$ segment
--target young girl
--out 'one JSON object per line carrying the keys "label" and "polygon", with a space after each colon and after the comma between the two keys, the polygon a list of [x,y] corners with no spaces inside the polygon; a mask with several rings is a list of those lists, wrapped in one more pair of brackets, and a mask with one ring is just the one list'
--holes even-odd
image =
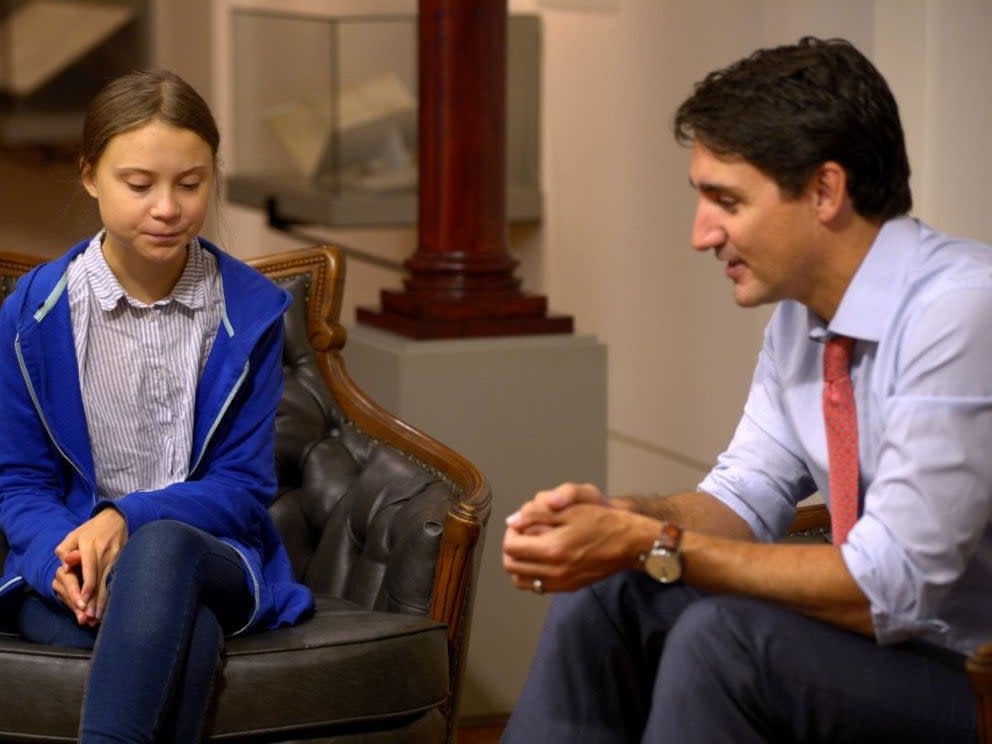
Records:
{"label": "young girl", "polygon": [[217,179],[218,131],[207,105],[187,83],[167,71],[132,72],[108,85],[90,104],[85,118],[80,166],[84,189],[97,200],[104,229],[21,279],[0,310],[0,381],[5,403],[0,422],[0,525],[11,546],[0,583],[1,604],[26,640],[94,649],[81,722],[81,742],[197,741],[201,734],[224,635],[294,623],[312,610],[311,593],[293,580],[289,560],[266,511],[275,494],[274,418],[282,387],[282,315],[289,297],[265,278],[199,237]]}

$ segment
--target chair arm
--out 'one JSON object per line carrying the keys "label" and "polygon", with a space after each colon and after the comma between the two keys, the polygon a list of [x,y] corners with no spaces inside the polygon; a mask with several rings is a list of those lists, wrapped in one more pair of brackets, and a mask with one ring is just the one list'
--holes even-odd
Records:
{"label": "chair arm", "polygon": [[798,508],[792,524],[789,529],[789,533],[799,533],[817,529],[830,528],[830,516],[824,504],[813,504],[811,505],[805,505]]}

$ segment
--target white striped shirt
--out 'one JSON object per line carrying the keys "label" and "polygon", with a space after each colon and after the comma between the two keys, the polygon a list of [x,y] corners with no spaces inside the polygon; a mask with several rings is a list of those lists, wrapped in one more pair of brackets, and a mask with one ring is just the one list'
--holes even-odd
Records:
{"label": "white striped shirt", "polygon": [[128,296],[106,262],[101,249],[102,231],[69,267],[67,276],[69,301],[82,395],[100,497],[112,500],[138,490],[154,490],[187,478],[192,445],[194,403],[198,380],[214,340],[223,312],[223,289],[215,258],[194,239],[189,246],[186,267],[170,295],[148,306]]}

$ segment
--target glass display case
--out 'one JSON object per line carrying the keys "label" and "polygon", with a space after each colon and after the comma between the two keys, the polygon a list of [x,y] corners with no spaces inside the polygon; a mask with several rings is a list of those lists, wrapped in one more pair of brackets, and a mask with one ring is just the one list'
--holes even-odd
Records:
{"label": "glass display case", "polygon": [[[413,224],[416,219],[417,173],[417,20],[415,15],[377,15],[322,18],[237,6],[231,10],[234,162],[228,165],[227,196],[233,202],[268,210],[272,220],[327,225],[358,225]],[[508,28],[507,169],[507,212],[512,221],[538,220],[540,216],[539,152],[540,25],[537,15],[511,15]]]}
{"label": "glass display case", "polygon": [[109,79],[135,68],[146,66],[149,60],[149,2],[145,0],[0,0],[0,146],[62,145],[78,141],[83,111],[89,100]]}

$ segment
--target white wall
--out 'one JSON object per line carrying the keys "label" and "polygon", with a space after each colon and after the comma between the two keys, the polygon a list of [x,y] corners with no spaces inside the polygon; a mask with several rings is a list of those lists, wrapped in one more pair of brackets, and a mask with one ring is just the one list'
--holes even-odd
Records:
{"label": "white wall", "polygon": [[992,165],[992,145],[987,134],[992,117],[992,98],[986,93],[992,68],[992,49],[987,36],[992,27],[992,4],[979,0],[876,0],[875,56],[899,100],[909,140],[916,213],[939,229],[992,242],[992,183],[987,176]]}
{"label": "white wall", "polygon": [[728,285],[711,258],[693,255],[687,244],[694,197],[686,185],[687,154],[671,142],[670,121],[674,109],[703,74],[760,46],[790,42],[805,34],[847,37],[877,61],[901,102],[914,170],[916,214],[942,228],[992,241],[992,185],[986,177],[992,152],[986,133],[992,106],[981,82],[992,73],[992,51],[985,38],[992,25],[992,5],[980,0],[760,0],[617,0],[607,12],[569,10],[567,1],[518,0],[512,8],[539,11],[544,18],[544,173],[547,207],[542,233],[544,288],[556,308],[575,315],[580,329],[597,334],[610,347],[609,486],[612,491],[668,491],[693,484],[726,442],[739,415],[767,311],[742,311],[733,306]]}
{"label": "white wall", "polygon": [[[736,309],[729,288],[713,258],[694,255],[687,245],[694,198],[686,184],[687,154],[672,142],[669,123],[674,108],[703,74],[762,45],[792,41],[804,34],[848,36],[877,62],[899,99],[909,142],[918,215],[943,229],[992,242],[992,146],[986,133],[992,117],[992,99],[985,92],[992,74],[992,4],[982,0],[622,0],[598,2],[606,11],[576,10],[591,0],[510,0],[511,10],[540,12],[544,25],[543,100],[543,171],[546,211],[541,225],[511,229],[511,249],[519,256],[525,288],[548,294],[553,310],[574,315],[580,331],[593,333],[609,346],[609,488],[613,491],[667,491],[693,485],[725,443],[739,415],[767,311]],[[63,250],[92,216],[84,196],[76,196],[71,161],[47,162],[31,154],[0,155],[0,249],[33,249],[52,255]],[[232,0],[158,0],[161,60],[202,84],[226,135],[231,134],[234,85],[226,11]],[[299,245],[267,230],[258,212],[227,204],[214,231],[235,255],[249,256]],[[398,261],[414,252],[414,228],[390,229],[313,230],[329,238]],[[400,285],[399,275],[351,261],[343,314],[350,323],[355,304],[376,304],[380,287]],[[355,5],[355,0],[240,0],[306,12],[326,12]],[[416,8],[415,0],[359,0],[364,12]],[[530,495],[501,493],[496,498],[515,503]],[[500,525],[493,524],[488,539],[500,540]],[[530,655],[529,647],[506,650],[508,654]]]}
{"label": "white wall", "polygon": [[863,2],[800,2],[769,0],[762,2],[621,0],[610,13],[569,10],[559,3],[513,3],[542,11],[545,25],[545,168],[547,212],[544,222],[545,288],[556,306],[574,314],[581,329],[595,333],[608,344],[610,357],[610,489],[614,491],[669,491],[693,486],[728,439],[741,409],[767,310],[743,312],[735,308],[727,282],[712,257],[695,255],[687,243],[695,196],[687,186],[688,154],[673,142],[670,124],[673,111],[690,91],[692,83],[715,67],[730,62],[758,46],[788,42],[806,33],[847,36],[864,48],[871,40],[871,15]]}
{"label": "white wall", "polygon": [[[573,10],[567,1],[510,0],[511,11],[541,13],[544,25],[543,94],[543,169],[546,210],[542,225],[511,229],[511,250],[519,257],[524,288],[548,294],[553,310],[574,315],[579,330],[597,334],[610,348],[610,489],[615,490],[670,490],[693,485],[728,438],[737,419],[766,311],[736,312],[726,283],[714,262],[692,254],[687,244],[693,197],[686,185],[687,154],[672,142],[669,123],[672,112],[698,77],[762,44],[790,41],[803,33],[846,35],[865,48],[871,45],[871,16],[857,0],[842,2],[631,0],[603,4],[607,12]],[[237,77],[231,66],[230,7],[265,6],[265,0],[215,0],[214,63],[217,111],[223,130],[233,132]],[[258,212],[228,205],[219,236],[238,255],[254,255],[294,244],[267,231]],[[416,232],[411,229],[314,230],[310,232],[398,261],[415,250]],[[377,305],[379,288],[399,286],[400,276],[351,261],[344,317],[351,321],[355,304]],[[292,10],[307,13],[346,13],[356,5],[348,0],[296,0]],[[416,3],[384,0],[393,9],[414,8]],[[503,498],[519,500],[527,494],[504,494]]]}

